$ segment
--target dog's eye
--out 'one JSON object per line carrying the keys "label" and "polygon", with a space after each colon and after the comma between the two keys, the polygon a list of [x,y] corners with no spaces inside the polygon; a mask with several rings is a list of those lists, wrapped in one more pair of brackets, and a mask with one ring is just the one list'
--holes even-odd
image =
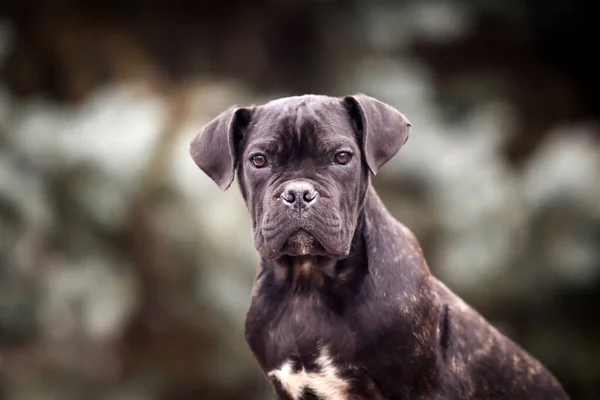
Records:
{"label": "dog's eye", "polygon": [[335,155],[335,159],[336,163],[343,165],[347,164],[350,160],[352,156],[350,153],[346,152],[340,152]]}
{"label": "dog's eye", "polygon": [[265,166],[267,162],[266,157],[262,155],[253,155],[250,160],[255,167],[257,168],[261,168]]}

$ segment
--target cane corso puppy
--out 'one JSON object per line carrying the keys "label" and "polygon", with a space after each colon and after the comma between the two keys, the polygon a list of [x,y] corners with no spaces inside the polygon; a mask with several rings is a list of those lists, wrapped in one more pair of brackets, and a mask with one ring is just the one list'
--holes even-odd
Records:
{"label": "cane corso puppy", "polygon": [[262,258],[246,320],[245,338],[277,399],[301,400],[318,399],[520,399],[568,399],[559,382],[534,358],[503,335],[431,274],[419,245],[412,232],[389,214],[371,185],[371,178],[394,156],[408,139],[411,125],[405,116],[390,106],[364,94],[340,98],[312,95],[283,98],[253,107],[231,107],[206,125],[191,143],[189,152],[197,165],[225,191],[237,175],[241,192],[251,216],[255,246]]}

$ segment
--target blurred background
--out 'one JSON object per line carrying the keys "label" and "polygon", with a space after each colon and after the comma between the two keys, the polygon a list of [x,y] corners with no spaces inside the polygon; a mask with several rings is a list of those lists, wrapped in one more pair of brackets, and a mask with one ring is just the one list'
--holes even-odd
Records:
{"label": "blurred background", "polygon": [[374,182],[390,211],[417,234],[434,273],[493,323],[551,369],[575,400],[600,399],[600,99],[597,16],[594,1],[481,0],[477,2],[429,0],[396,1],[270,0],[76,2],[65,0],[2,0],[0,12],[0,400],[111,399],[119,400],[266,399],[272,398],[243,340],[243,323],[257,264],[249,220],[236,184],[224,193],[194,165],[187,153],[188,142],[207,121],[232,104],[249,105],[285,95],[312,93],[339,95],[363,92],[388,102],[406,114],[413,122],[412,137]]}

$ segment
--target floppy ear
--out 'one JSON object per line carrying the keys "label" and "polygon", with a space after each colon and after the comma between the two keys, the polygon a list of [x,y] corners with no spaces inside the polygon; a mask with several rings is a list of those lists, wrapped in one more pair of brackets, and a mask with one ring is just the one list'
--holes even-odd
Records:
{"label": "floppy ear", "polygon": [[392,107],[363,93],[351,96],[346,96],[343,100],[349,111],[362,142],[363,151],[366,162],[373,175],[377,174],[380,168],[396,154],[408,139],[411,123],[404,115]]}
{"label": "floppy ear", "polygon": [[251,114],[249,109],[232,106],[205,125],[197,136],[190,143],[189,152],[192,158],[199,168],[211,178],[222,190],[226,190],[232,183],[237,165],[237,149],[240,142],[243,138],[242,130],[247,126],[250,120]]}

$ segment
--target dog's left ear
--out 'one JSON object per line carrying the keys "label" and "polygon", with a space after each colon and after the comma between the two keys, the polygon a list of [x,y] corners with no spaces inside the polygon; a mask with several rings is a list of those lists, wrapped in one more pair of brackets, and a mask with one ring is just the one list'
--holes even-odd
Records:
{"label": "dog's left ear", "polygon": [[222,190],[226,190],[233,181],[237,164],[237,153],[238,147],[243,137],[243,131],[247,126],[251,118],[251,110],[247,108],[241,108],[237,106],[232,106],[205,125],[197,136],[190,143],[189,152],[192,158],[199,168],[211,178]]}
{"label": "dog's left ear", "polygon": [[343,97],[343,99],[357,130],[361,141],[366,162],[371,172],[376,175],[381,167],[393,157],[407,141],[411,125],[408,119],[401,113],[392,107],[378,100],[363,94]]}

